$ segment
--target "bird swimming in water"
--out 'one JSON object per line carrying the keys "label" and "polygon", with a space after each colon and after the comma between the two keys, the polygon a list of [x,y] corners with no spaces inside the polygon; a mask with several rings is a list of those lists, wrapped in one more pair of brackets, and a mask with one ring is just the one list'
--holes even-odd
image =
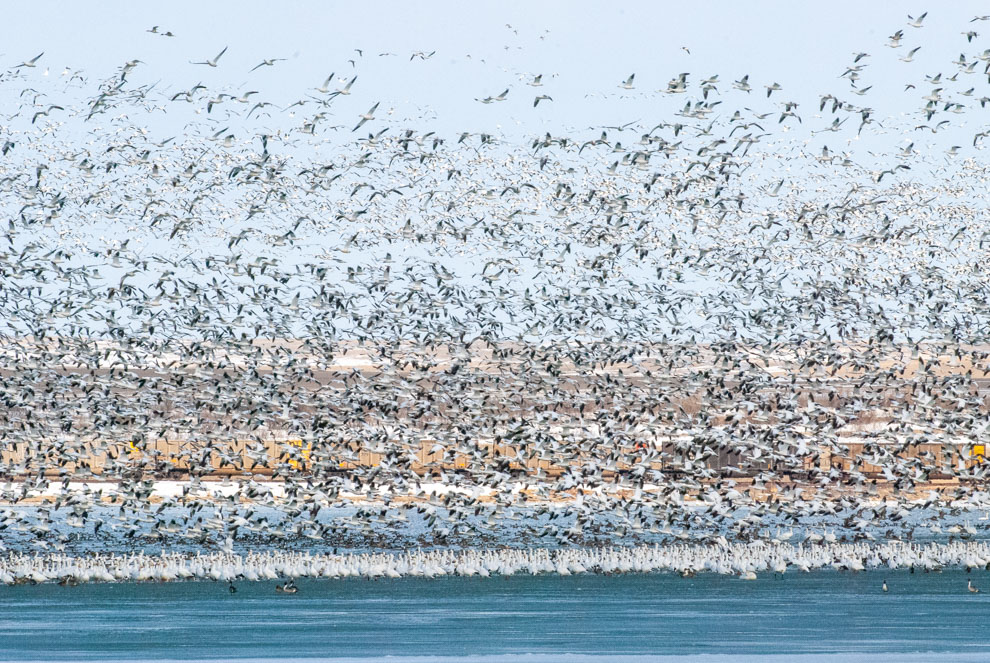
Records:
{"label": "bird swimming in water", "polygon": [[279,593],[294,594],[298,592],[298,588],[295,584],[291,579],[281,585],[276,585],[276,592]]}

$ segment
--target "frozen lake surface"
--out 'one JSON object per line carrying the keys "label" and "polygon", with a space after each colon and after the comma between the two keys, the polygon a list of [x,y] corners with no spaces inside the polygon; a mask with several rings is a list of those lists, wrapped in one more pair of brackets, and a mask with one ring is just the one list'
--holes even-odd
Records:
{"label": "frozen lake surface", "polygon": [[[764,575],[752,582],[707,573],[688,580],[669,574],[607,576],[515,576],[511,577],[377,580],[298,580],[298,595],[275,594],[273,582],[239,583],[233,595],[225,584],[208,582],[93,584],[70,588],[51,585],[0,587],[0,660],[319,660],[462,661],[510,661],[516,663],[589,660],[804,661],[973,661],[990,659],[986,627],[990,616],[990,593],[969,594],[966,580],[990,592],[990,575],[983,571],[841,573],[828,571],[808,574]],[[880,591],[885,578],[891,592]]]}

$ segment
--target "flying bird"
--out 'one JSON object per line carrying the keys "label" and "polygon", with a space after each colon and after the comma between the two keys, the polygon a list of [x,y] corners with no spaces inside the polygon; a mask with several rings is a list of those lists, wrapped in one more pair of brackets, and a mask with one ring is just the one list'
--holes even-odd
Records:
{"label": "flying bird", "polygon": [[[252,68],[249,73],[254,71],[259,68],[263,66],[273,66],[276,62],[286,60],[283,58],[273,58],[269,59],[263,59],[261,63]],[[215,59],[215,60],[219,60],[219,55]]]}
{"label": "flying bird", "polygon": [[224,54],[227,50],[228,47],[225,46],[223,50],[218,53],[214,58],[205,61],[199,62],[191,62],[192,64],[207,65],[211,67],[216,67],[219,60]]}
{"label": "flying bird", "polygon": [[37,56],[18,65],[14,68],[31,67],[35,67],[37,62],[44,54],[44,52],[40,52]]}
{"label": "flying bird", "polygon": [[366,113],[358,115],[360,119],[357,124],[352,130],[352,132],[356,131],[367,122],[375,119],[374,114],[380,104],[377,101]]}

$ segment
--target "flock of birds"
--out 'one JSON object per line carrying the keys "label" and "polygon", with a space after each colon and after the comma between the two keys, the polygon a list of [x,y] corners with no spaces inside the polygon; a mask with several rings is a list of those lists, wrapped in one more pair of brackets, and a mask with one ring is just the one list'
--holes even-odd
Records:
{"label": "flock of birds", "polygon": [[[360,50],[347,76],[330,75],[295,101],[269,98],[260,90],[141,80],[144,63],[133,59],[102,80],[69,68],[51,78],[44,52],[0,73],[0,205],[5,221],[0,250],[0,541],[0,579],[244,578],[301,575],[430,575],[640,568],[750,573],[783,566],[986,564],[985,528],[968,524],[922,550],[896,541],[943,533],[940,523],[988,508],[982,452],[990,427],[990,326],[984,109],[990,98],[990,51],[969,25],[941,71],[916,71],[913,48],[900,58],[909,105],[889,117],[866,105],[884,81],[869,82],[869,64],[887,53],[857,53],[817,99],[788,99],[787,85],[740,76],[677,74],[653,97],[678,106],[655,120],[518,138],[495,129],[446,134],[398,115],[370,95]],[[413,517],[424,523],[415,543],[441,551],[339,559],[284,551],[232,556],[238,546],[381,544]],[[817,529],[826,520],[841,533],[817,544],[770,543],[766,522]],[[186,539],[217,556],[79,557],[83,551],[168,547]],[[508,520],[526,532],[520,544],[562,546],[560,550],[444,551],[445,546],[490,545]],[[528,112],[553,101],[551,76],[514,72],[539,93]],[[595,535],[617,542],[677,542],[672,548],[582,549]],[[925,33],[924,13],[890,36],[893,50]],[[618,110],[644,78],[632,73],[609,92]],[[340,118],[335,108],[351,95],[368,112]],[[193,66],[224,70],[227,48]],[[233,489],[220,497],[202,487],[221,477]],[[478,102],[512,104],[518,92],[507,90]],[[434,53],[416,52],[405,65],[428,66]],[[351,509],[346,519],[320,517],[343,505]],[[267,56],[253,70],[289,66]],[[157,490],[166,481],[179,482],[175,494]]]}
{"label": "flock of birds", "polygon": [[[899,543],[872,545],[839,543],[808,547],[783,543],[732,544],[712,549],[681,545],[563,549],[440,550],[336,555],[275,551],[255,552],[244,556],[219,553],[188,555],[101,554],[84,557],[12,555],[0,561],[0,583],[11,585],[56,582],[67,587],[96,582],[163,582],[202,580],[228,583],[232,593],[236,592],[235,582],[282,581],[275,588],[278,593],[297,593],[296,578],[361,578],[369,580],[415,577],[505,577],[517,574],[555,574],[561,576],[584,574],[675,573],[688,578],[705,572],[756,580],[759,573],[779,575],[825,569],[853,572],[882,569],[910,569],[911,573],[937,573],[952,566],[971,570],[990,568],[990,546],[986,542],[922,545]],[[968,586],[970,593],[980,591],[970,580]],[[890,590],[884,579],[882,591]]]}

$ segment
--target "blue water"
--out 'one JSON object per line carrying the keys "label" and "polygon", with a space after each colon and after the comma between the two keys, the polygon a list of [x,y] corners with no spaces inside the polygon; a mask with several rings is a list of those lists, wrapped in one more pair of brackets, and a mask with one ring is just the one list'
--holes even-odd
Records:
{"label": "blue water", "polygon": [[[990,660],[990,594],[970,594],[965,587],[968,579],[990,591],[990,574],[959,571],[931,574],[899,572],[789,574],[750,581],[706,574],[690,579],[667,575],[412,579],[386,580],[300,580],[298,595],[276,595],[273,583],[240,583],[235,595],[223,583],[111,584],[65,588],[54,585],[0,587],[0,660],[373,659],[383,657],[408,657],[524,661],[577,660],[575,654],[602,661],[624,654],[634,661],[688,656],[700,660],[761,660],[772,654],[784,660],[929,660],[939,651],[938,660]],[[884,595],[879,588],[885,577],[892,591]]]}

